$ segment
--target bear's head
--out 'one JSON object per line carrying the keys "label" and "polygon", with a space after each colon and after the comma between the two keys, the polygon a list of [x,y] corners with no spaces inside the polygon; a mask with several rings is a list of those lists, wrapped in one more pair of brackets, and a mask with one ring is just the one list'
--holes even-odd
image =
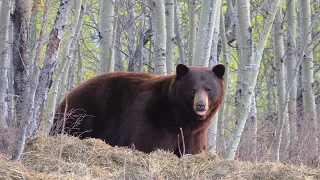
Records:
{"label": "bear's head", "polygon": [[189,113],[197,119],[202,120],[207,119],[207,117],[211,117],[218,109],[222,103],[224,99],[224,87],[223,78],[225,71],[225,66],[221,64],[216,65],[212,68],[200,67],[188,67],[180,63],[176,68],[176,75],[171,85],[170,92],[170,98],[172,102],[176,105],[179,110],[184,112]]}

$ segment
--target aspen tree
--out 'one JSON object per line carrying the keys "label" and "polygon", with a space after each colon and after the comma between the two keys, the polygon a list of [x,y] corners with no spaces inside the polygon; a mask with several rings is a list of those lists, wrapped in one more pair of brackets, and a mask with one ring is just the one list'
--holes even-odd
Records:
{"label": "aspen tree", "polygon": [[110,71],[114,68],[109,66],[114,60],[113,54],[114,48],[112,45],[112,42],[114,27],[113,23],[114,19],[114,6],[115,2],[112,0],[102,0],[100,3],[100,10],[99,14],[100,18],[100,27],[99,29],[101,38],[100,41],[100,55],[101,69],[101,73]]}
{"label": "aspen tree", "polygon": [[165,0],[154,0],[151,2],[153,9],[153,15],[155,28],[154,35],[154,41],[155,45],[154,48],[154,52],[155,70],[156,74],[162,75],[166,75],[167,74],[166,61],[166,38],[167,40],[165,13]]}
{"label": "aspen tree", "polygon": [[174,42],[174,15],[175,17],[174,8],[174,0],[166,0],[165,8],[166,20],[166,31],[167,35],[166,42],[166,62],[167,74],[173,74],[174,72],[174,54],[173,49],[174,45],[173,40]]}
{"label": "aspen tree", "polygon": [[264,27],[259,40],[256,48],[254,52],[254,59],[253,57],[254,62],[253,62],[251,70],[252,70],[252,73],[248,82],[248,87],[247,91],[244,92],[243,102],[242,107],[243,105],[243,110],[240,115],[239,118],[236,128],[235,133],[232,138],[232,140],[228,148],[228,153],[227,158],[230,159],[234,159],[240,140],[246,121],[250,111],[253,93],[256,84],[261,62],[263,51],[265,47],[267,40],[268,37],[272,27],[276,12],[278,8],[281,3],[281,0],[275,0],[272,4],[268,15],[266,21],[265,19]]}
{"label": "aspen tree", "polygon": [[7,75],[9,60],[8,52],[9,46],[9,42],[8,44],[9,38],[8,39],[9,29],[9,21],[10,13],[11,1],[7,0],[1,3],[0,1],[1,6],[0,13],[0,129],[3,128],[7,128],[7,123],[6,121],[8,117],[7,114],[8,105],[6,101],[8,95],[7,94],[8,80]]}

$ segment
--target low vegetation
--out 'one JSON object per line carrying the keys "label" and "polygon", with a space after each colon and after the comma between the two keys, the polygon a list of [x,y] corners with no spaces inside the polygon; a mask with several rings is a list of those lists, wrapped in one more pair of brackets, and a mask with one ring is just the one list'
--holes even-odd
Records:
{"label": "low vegetation", "polygon": [[196,155],[186,155],[182,158],[178,158],[172,153],[158,150],[150,154],[146,154],[138,151],[133,148],[111,147],[102,141],[97,139],[91,139],[81,140],[77,138],[63,135],[64,136],[53,137],[45,135],[38,135],[27,142],[25,150],[19,162],[10,162],[8,157],[4,155],[0,156],[0,179],[56,179],[60,177],[62,179],[144,179],[283,179],[320,179],[320,168],[319,161],[315,161],[312,166],[296,165],[277,163],[256,163],[224,160],[215,155],[208,153],[204,153]]}

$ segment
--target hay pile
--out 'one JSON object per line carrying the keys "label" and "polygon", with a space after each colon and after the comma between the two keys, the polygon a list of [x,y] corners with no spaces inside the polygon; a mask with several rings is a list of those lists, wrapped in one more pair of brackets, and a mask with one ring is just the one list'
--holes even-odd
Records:
{"label": "hay pile", "polygon": [[[302,166],[285,165],[278,163],[268,163],[254,164],[249,162],[245,162],[221,160],[217,156],[206,153],[192,156],[188,155],[180,159],[171,153],[161,151],[157,151],[150,154],[145,154],[136,150],[126,148],[112,147],[99,140],[95,139],[80,140],[74,137],[60,136],[57,138],[49,137],[44,135],[40,135],[28,141],[20,163],[9,162],[7,157],[0,157],[0,179],[56,179],[59,177],[62,179],[143,179],[291,179],[320,179],[320,168],[309,168]],[[59,158],[60,150],[62,151],[61,159]]]}

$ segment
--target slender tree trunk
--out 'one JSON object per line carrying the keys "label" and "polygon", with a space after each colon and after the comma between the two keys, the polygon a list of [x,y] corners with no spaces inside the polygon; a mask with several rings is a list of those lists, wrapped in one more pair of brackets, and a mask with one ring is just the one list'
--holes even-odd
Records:
{"label": "slender tree trunk", "polygon": [[165,1],[163,0],[153,0],[152,5],[153,3],[153,14],[155,29],[154,41],[155,45],[154,48],[154,52],[155,70],[156,74],[164,75],[167,74],[166,61],[166,42],[167,36],[166,31],[165,10]]}
{"label": "slender tree trunk", "polygon": [[213,67],[214,65],[218,63],[221,51],[219,46],[219,42],[220,26],[220,9],[218,13],[217,11],[216,18],[214,28],[212,41],[211,52],[211,53],[209,57],[209,67]]}
{"label": "slender tree trunk", "polygon": [[[145,41],[146,36],[150,36],[144,34],[146,28],[144,27],[146,26],[145,23],[146,5],[146,0],[144,0],[143,4],[142,5],[140,20],[139,33],[138,45],[136,48],[134,55],[134,61],[136,64],[138,71],[141,72],[143,71],[144,63],[143,52],[143,48],[146,42]],[[152,36],[150,35],[151,36],[146,39],[148,39]],[[152,34],[151,32],[150,34]],[[151,31],[151,28],[150,29]]]}
{"label": "slender tree trunk", "polygon": [[[286,121],[287,116],[285,115],[283,120],[281,117],[281,113],[283,113],[287,107],[286,105],[285,98],[285,76],[284,53],[283,40],[282,23],[282,19],[281,15],[282,13],[281,8],[278,8],[275,19],[274,24],[273,43],[274,55],[275,75],[277,94],[276,98],[277,100],[277,104],[278,122],[278,126],[276,146],[275,153],[276,161],[280,162],[280,146],[283,145],[289,141],[288,135],[289,135],[285,127],[289,127],[288,122],[289,121]],[[285,147],[282,148],[283,155],[285,155]],[[281,141],[285,143],[280,144]]]}
{"label": "slender tree trunk", "polygon": [[[218,53],[217,48],[218,50],[218,40],[219,40],[218,36],[219,32],[220,20],[221,5],[220,3],[220,7],[217,8],[217,12],[215,17],[213,18],[216,18],[214,28],[214,37],[212,41],[211,56],[210,55],[211,62],[210,67],[212,67],[216,64],[218,64],[217,53]],[[209,152],[213,153],[217,153],[217,131],[218,117],[218,113],[217,113],[210,124],[209,127],[207,135],[207,144],[209,148],[210,146]]]}
{"label": "slender tree trunk", "polygon": [[207,67],[209,66],[209,62],[210,52],[212,44],[213,33],[215,22],[217,18],[216,17],[220,12],[221,4],[221,0],[203,0],[201,10],[199,24],[199,30],[197,34],[196,43],[195,49],[194,50],[193,65],[199,66],[203,66]]}
{"label": "slender tree trunk", "polygon": [[69,91],[73,89],[75,84],[75,67],[77,56],[77,50],[78,46],[77,46],[79,39],[77,39],[77,42],[73,45],[72,49],[72,53],[71,52],[68,54],[72,54],[71,62],[71,64],[68,71],[67,84],[66,83],[67,87],[67,89],[66,87],[65,92]]}
{"label": "slender tree trunk", "polygon": [[[8,79],[8,85],[7,89],[8,97],[7,95],[8,101],[8,113],[7,111],[8,117],[8,126],[14,127],[18,125],[17,124],[15,114],[15,107],[14,99],[15,101],[13,83],[14,79],[13,60],[13,48],[9,48],[8,50],[9,58],[7,75]],[[9,23],[9,28],[8,32],[9,40],[9,44],[13,44],[13,23]]]}
{"label": "slender tree trunk", "polygon": [[180,15],[180,7],[179,0],[174,0],[175,5],[174,6],[175,15],[174,17],[175,21],[174,24],[175,28],[176,40],[178,46],[179,52],[179,59],[180,59],[179,63],[186,64],[186,59],[184,49],[182,34],[181,28]]}
{"label": "slender tree trunk", "polygon": [[112,46],[111,53],[111,60],[109,62],[109,66],[108,64],[109,69],[108,72],[112,72],[114,71],[115,63],[115,50],[116,34],[117,26],[119,11],[119,5],[116,4],[115,7],[114,12],[113,29],[111,43],[111,48]]}
{"label": "slender tree trunk", "polygon": [[297,103],[296,105],[297,97],[297,80],[292,78],[295,70],[296,62],[295,50],[296,52],[296,45],[296,11],[295,13],[296,7],[296,2],[293,0],[288,0],[286,1],[287,5],[287,22],[288,20],[287,40],[286,45],[287,43],[287,56],[286,60],[287,72],[287,82],[289,82],[293,81],[293,86],[290,92],[288,106],[288,110],[290,126],[290,141],[289,156],[293,161],[298,160],[297,158],[298,154],[297,150],[298,146],[297,123]]}
{"label": "slender tree trunk", "polygon": [[237,38],[238,60],[239,63],[238,68],[238,79],[237,83],[236,102],[236,117],[238,121],[240,115],[243,111],[243,100],[244,92],[248,90],[248,83],[251,76],[251,70],[253,66],[253,57],[252,28],[250,14],[250,0],[239,0],[237,2],[238,24],[237,22],[238,27]]}
{"label": "slender tree trunk", "polygon": [[73,59],[77,58],[76,57],[76,55],[73,51],[69,53],[66,66],[65,65],[65,69],[63,73],[62,74],[61,79],[61,83],[59,84],[59,88],[57,102],[56,107],[57,107],[59,103],[63,98],[66,94],[68,90],[67,84],[68,78],[69,74],[70,76],[68,69],[71,67]]}
{"label": "slender tree trunk", "polygon": [[[153,55],[154,49],[154,39],[152,39],[150,38],[150,41],[148,49],[149,52],[148,57],[149,61],[148,59],[148,73],[155,73],[155,69],[152,67],[154,67],[153,64],[154,62],[153,61],[154,53]],[[154,22],[152,17],[148,19],[148,23],[150,27],[150,29],[149,27],[148,32],[149,30],[153,33],[151,34],[154,34],[153,30],[155,26],[154,27]],[[144,0],[147,1],[149,2],[150,5],[150,0]],[[149,36],[151,37],[153,35]]]}
{"label": "slender tree trunk", "polygon": [[252,67],[252,73],[251,77],[248,82],[248,90],[244,92],[243,103],[243,110],[241,114],[240,113],[240,118],[236,127],[236,130],[228,149],[228,154],[227,158],[230,159],[234,159],[240,140],[250,109],[251,105],[253,92],[256,84],[260,66],[261,61],[263,52],[264,49],[270,32],[272,27],[276,12],[280,4],[281,0],[275,0],[272,4],[268,15],[266,20],[265,21],[264,27],[256,49],[254,52],[254,63]]}
{"label": "slender tree trunk", "polygon": [[[313,71],[314,73],[313,64],[313,54],[311,48],[307,48],[303,59],[302,66],[302,86],[303,104],[304,114],[309,125],[308,131],[310,132],[310,137],[308,138],[308,142],[307,146],[310,154],[310,158],[313,158],[317,156],[319,152],[318,149],[318,142],[319,134],[317,131],[318,122],[315,102],[315,98],[313,90]],[[309,29],[311,25],[311,15],[310,0],[300,0],[301,15],[300,19],[301,27],[300,33],[301,35],[301,39],[307,39],[308,45],[312,41],[311,37],[311,33],[309,33]]]}
{"label": "slender tree trunk", "polygon": [[3,1],[1,6],[0,13],[0,129],[4,128],[5,130],[7,127],[7,120],[8,116],[7,113],[8,105],[6,100],[8,96],[7,93],[8,81],[7,74],[9,61],[8,56],[9,42],[8,44],[9,38],[8,39],[9,29],[9,17],[11,6],[11,1],[7,0],[8,1]]}
{"label": "slender tree trunk", "polygon": [[[237,32],[237,27],[239,27],[238,21],[237,14],[233,5],[233,4],[232,0],[227,0],[227,12],[225,14],[228,19],[225,24],[226,26],[227,38],[227,42],[230,43],[236,40]],[[235,2],[237,2],[236,0]]]}
{"label": "slender tree trunk", "polygon": [[116,44],[115,55],[115,71],[124,71],[124,63],[121,50],[122,49],[121,36],[122,32],[121,23],[118,19],[117,24],[116,37],[116,41],[115,46]]}
{"label": "slender tree trunk", "polygon": [[243,161],[251,161],[256,162],[257,160],[256,152],[257,134],[257,109],[255,97],[255,94],[253,94],[252,99],[250,111],[248,116],[242,136],[241,145],[239,145],[239,158]]}
{"label": "slender tree trunk", "polygon": [[71,8],[72,8],[73,2],[72,0],[60,0],[60,6],[58,10],[54,24],[50,34],[50,38],[47,47],[44,60],[44,67],[40,70],[39,82],[35,93],[34,110],[34,119],[37,119],[40,113],[40,108],[44,103],[47,98],[49,90],[52,84],[52,80],[56,65],[59,53],[60,45],[63,36],[64,36],[66,24],[68,20]]}
{"label": "slender tree trunk", "polygon": [[[249,83],[251,76],[251,71],[254,65],[253,60],[253,37],[250,12],[250,0],[240,0],[236,2],[237,12],[238,18],[236,19],[237,31],[236,37],[237,41],[238,65],[238,74],[236,94],[235,98],[236,108],[236,120],[238,125],[240,119],[240,115],[244,110],[244,108],[249,108],[243,106],[244,104],[243,100],[244,92],[248,91],[249,87]],[[252,137],[249,136],[256,134],[253,131],[252,125],[255,124],[250,122],[246,123],[248,128],[245,132],[244,136],[247,136],[246,141],[247,139],[246,148],[251,148],[252,145],[250,141]],[[250,153],[245,148],[247,158]],[[249,111],[254,113],[256,107],[251,108],[255,108]],[[232,7],[232,3],[230,1],[228,6]],[[234,10],[230,8],[230,11],[233,12]],[[251,117],[248,118],[251,119]]]}
{"label": "slender tree trunk", "polygon": [[112,40],[114,28],[113,24],[114,18],[114,4],[113,0],[104,0],[100,2],[100,14],[99,12],[100,18],[100,37],[101,35],[100,44],[100,54],[101,68],[101,72],[105,72],[109,71],[111,67],[109,67],[110,61],[114,61],[114,57],[112,56],[114,49],[112,46]]}
{"label": "slender tree trunk", "polygon": [[77,54],[78,60],[77,75],[77,85],[81,84],[83,81],[83,67],[82,58],[81,49],[82,51],[81,41],[79,41],[78,48],[77,47],[78,56]]}
{"label": "slender tree trunk", "polygon": [[174,8],[174,0],[166,0],[165,6],[166,22],[166,31],[167,35],[166,44],[166,60],[167,74],[173,74],[174,72],[174,54],[173,50],[174,44],[174,15],[175,17]]}
{"label": "slender tree trunk", "polygon": [[30,22],[30,34],[28,46],[29,48],[29,62],[30,66],[29,71],[31,83],[31,93],[32,91],[32,82],[33,70],[32,65],[34,64],[36,48],[37,44],[37,24],[36,20],[39,13],[38,2],[39,4],[38,0],[31,0],[33,1],[32,6],[32,12]]}
{"label": "slender tree trunk", "polygon": [[193,56],[195,44],[196,30],[196,7],[195,0],[189,0],[188,8],[189,22],[189,31],[188,48],[188,64],[190,67],[193,63]]}
{"label": "slender tree trunk", "polygon": [[249,160],[255,162],[256,164],[257,160],[257,132],[258,126],[257,109],[255,95],[253,95],[251,105],[251,109],[249,113],[248,118],[249,122],[247,122],[248,128],[248,146],[250,150],[248,153],[250,158]]}
{"label": "slender tree trunk", "polygon": [[[227,93],[228,91],[228,84],[229,68],[230,50],[228,46],[227,47],[227,42],[225,26],[224,16],[222,12],[221,12],[220,19],[221,17],[220,24],[220,28],[221,42],[223,57],[225,68],[224,82],[225,92],[225,100],[221,106],[219,110],[218,116],[217,133],[217,145],[219,149],[219,144],[223,144],[221,149],[224,149],[223,152],[225,152],[224,146],[225,147],[226,142],[224,138],[224,129],[223,125],[225,120],[226,114],[226,103],[228,99]],[[223,11],[222,9],[220,10]]]}
{"label": "slender tree trunk", "polygon": [[29,72],[29,56],[28,41],[30,28],[31,8],[31,0],[15,0],[15,8],[13,16],[14,35],[13,46],[13,57],[14,79],[14,87],[15,95],[17,95],[16,104],[16,117],[19,124],[18,140],[18,144],[12,158],[13,161],[17,161],[20,157],[22,153],[25,144],[27,129],[29,122],[30,103],[29,102],[30,85]]}
{"label": "slender tree trunk", "polygon": [[[136,72],[139,71],[139,60],[141,59],[135,59],[137,58],[133,56],[135,55],[139,56],[134,53],[138,51],[136,50],[141,48],[138,46],[137,48],[136,43],[136,23],[135,19],[136,15],[135,10],[135,1],[133,0],[128,0],[129,18],[129,28],[127,29],[128,35],[128,46],[129,60],[128,71]],[[142,55],[140,54],[138,55],[140,56]]]}

